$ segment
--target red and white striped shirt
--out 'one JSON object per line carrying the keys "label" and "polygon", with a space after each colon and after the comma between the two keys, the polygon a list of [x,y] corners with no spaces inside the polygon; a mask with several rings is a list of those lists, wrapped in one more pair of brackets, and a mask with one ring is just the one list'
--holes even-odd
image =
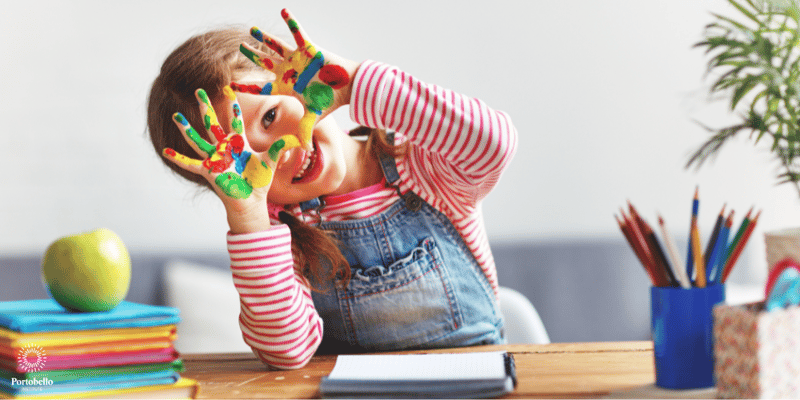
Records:
{"label": "red and white striped shirt", "polygon": [[[482,200],[495,185],[514,154],[518,135],[507,114],[492,109],[482,102],[418,80],[394,67],[367,60],[360,67],[355,77],[350,105],[351,118],[359,124],[397,132],[395,142],[411,141],[408,155],[396,160],[400,177],[399,186],[403,193],[410,190],[448,217],[462,236],[495,290],[498,286],[495,266],[485,230],[480,206]],[[297,271],[291,250],[291,236],[287,225],[276,224],[268,231],[227,236],[234,283],[239,293],[241,306],[240,325],[245,341],[264,363],[279,368],[300,368],[307,363],[321,342],[323,331],[322,321],[315,310],[308,281]],[[399,196],[395,190],[379,184],[343,195],[326,197],[320,217],[324,221],[364,218],[380,213],[396,202]],[[295,214],[300,216],[299,207],[295,207]]]}

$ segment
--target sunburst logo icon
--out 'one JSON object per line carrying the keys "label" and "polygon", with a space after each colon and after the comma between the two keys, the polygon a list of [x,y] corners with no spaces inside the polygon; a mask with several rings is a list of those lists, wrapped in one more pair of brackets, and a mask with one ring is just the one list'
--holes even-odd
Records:
{"label": "sunburst logo icon", "polygon": [[18,367],[21,372],[35,372],[43,369],[47,358],[42,347],[35,345],[25,345],[17,352],[17,363]]}

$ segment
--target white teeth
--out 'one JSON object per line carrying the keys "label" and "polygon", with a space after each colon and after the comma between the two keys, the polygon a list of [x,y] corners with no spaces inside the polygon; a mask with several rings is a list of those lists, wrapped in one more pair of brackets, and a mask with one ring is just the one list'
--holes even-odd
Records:
{"label": "white teeth", "polygon": [[305,159],[302,165],[300,170],[294,177],[294,179],[300,179],[305,173],[309,166],[310,166],[315,154],[315,150],[312,150]]}

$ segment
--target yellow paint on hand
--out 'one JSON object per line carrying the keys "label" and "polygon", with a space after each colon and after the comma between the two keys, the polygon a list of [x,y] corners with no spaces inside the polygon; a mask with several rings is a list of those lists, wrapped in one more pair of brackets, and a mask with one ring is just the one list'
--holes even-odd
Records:
{"label": "yellow paint on hand", "polygon": [[256,156],[251,156],[248,161],[242,174],[242,177],[254,188],[258,188],[266,186],[270,184],[273,177],[273,170]]}
{"label": "yellow paint on hand", "polygon": [[202,165],[202,161],[185,156],[170,149],[164,149],[163,154],[166,157],[178,163],[188,166],[198,166]]}
{"label": "yellow paint on hand", "polygon": [[231,88],[230,86],[226,85],[223,89],[223,93],[229,100],[234,101],[237,99],[234,92]]}
{"label": "yellow paint on hand", "polygon": [[299,134],[301,142],[307,147],[311,147],[311,140],[313,131],[318,115],[312,112],[306,112],[299,122]]}

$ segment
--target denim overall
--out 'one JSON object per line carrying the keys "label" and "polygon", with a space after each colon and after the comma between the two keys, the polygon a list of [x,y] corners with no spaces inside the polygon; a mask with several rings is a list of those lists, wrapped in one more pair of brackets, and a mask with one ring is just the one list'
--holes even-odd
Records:
{"label": "denim overall", "polygon": [[[474,257],[449,219],[410,190],[385,211],[368,218],[354,220],[322,222],[317,226],[332,233],[339,241],[341,250],[351,267],[351,278],[346,288],[331,283],[322,291],[311,292],[315,307],[324,322],[324,337],[319,352],[350,352],[449,347],[504,343],[502,332],[503,322],[490,284]],[[381,154],[379,159],[387,184],[399,190],[395,183],[400,179],[392,156]],[[319,198],[299,204],[303,212],[325,206]]]}

